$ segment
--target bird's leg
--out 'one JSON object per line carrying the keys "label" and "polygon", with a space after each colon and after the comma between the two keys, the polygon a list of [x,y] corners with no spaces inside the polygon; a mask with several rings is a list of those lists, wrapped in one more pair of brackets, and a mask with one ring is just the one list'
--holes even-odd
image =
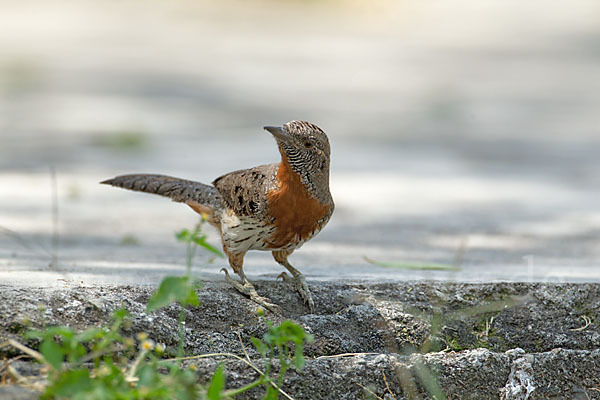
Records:
{"label": "bird's leg", "polygon": [[225,272],[225,281],[241,293],[250,297],[251,300],[274,313],[281,314],[281,309],[278,305],[271,303],[269,299],[261,296],[257,293],[255,288],[245,275],[243,268],[243,260],[244,254],[229,254],[229,262],[235,273],[240,277],[240,282],[230,276],[226,268],[221,269],[221,271]]}
{"label": "bird's leg", "polygon": [[277,277],[281,277],[284,281],[292,283],[304,301],[308,306],[310,311],[314,312],[314,302],[311,294],[306,282],[304,275],[290,264],[286,258],[291,254],[291,251],[281,250],[272,252],[274,259],[283,266],[293,275],[290,279],[286,272],[283,272]]}
{"label": "bird's leg", "polygon": [[257,293],[255,288],[242,271],[238,272],[238,274],[241,278],[241,282],[231,277],[228,273],[227,269],[223,268],[222,271],[225,272],[225,281],[235,288],[241,293],[250,297],[251,300],[267,309],[272,312],[278,314],[282,314],[281,308],[277,305],[272,303],[266,298],[261,296]]}

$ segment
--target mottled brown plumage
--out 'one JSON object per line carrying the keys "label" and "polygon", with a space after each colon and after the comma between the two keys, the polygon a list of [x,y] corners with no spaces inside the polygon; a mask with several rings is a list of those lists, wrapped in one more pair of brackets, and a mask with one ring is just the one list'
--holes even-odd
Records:
{"label": "mottled brown plumage", "polygon": [[282,278],[292,281],[312,311],[314,304],[303,275],[286,260],[292,252],[317,234],[326,225],[334,210],[334,203],[329,190],[330,147],[326,134],[315,125],[304,121],[291,121],[281,127],[264,127],[275,137],[282,158],[281,162],[232,172],[217,178],[211,186],[196,182],[160,175],[141,174],[121,176],[101,182],[118,187],[161,195],[186,204],[199,213],[208,214],[210,222],[220,230],[224,250],[235,273],[240,276],[241,282],[232,279],[225,269],[226,280],[241,292],[248,295],[255,301],[273,311],[278,311],[279,307],[257,294],[253,286],[246,277],[243,270],[243,259],[248,250],[271,251],[275,260],[292,274],[292,279],[282,272]]}

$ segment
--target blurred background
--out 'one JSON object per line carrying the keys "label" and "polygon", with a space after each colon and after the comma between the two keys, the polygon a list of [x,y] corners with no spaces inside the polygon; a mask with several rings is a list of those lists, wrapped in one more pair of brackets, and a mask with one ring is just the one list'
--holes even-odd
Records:
{"label": "blurred background", "polygon": [[[300,118],[316,123],[329,134],[332,147],[331,189],[338,208],[328,227],[290,259],[310,279],[366,279],[370,280],[443,279],[465,281],[527,280],[600,281],[600,3],[590,0],[565,2],[480,0],[436,1],[411,0],[259,1],[50,0],[0,1],[0,282],[31,285],[158,282],[164,275],[182,273],[185,263],[184,246],[174,240],[174,232],[194,225],[198,218],[189,208],[158,197],[98,185],[99,180],[130,172],[162,173],[205,182],[232,170],[279,161],[274,141],[261,127]],[[246,270],[251,279],[273,279],[281,270],[268,253],[254,252],[246,256]],[[367,264],[363,257],[381,261],[461,265],[461,272],[410,270]],[[205,279],[223,279],[217,272],[226,262],[200,253],[194,271]],[[209,242],[219,244],[215,230],[209,229]],[[48,266],[52,256],[57,256],[56,266]]]}

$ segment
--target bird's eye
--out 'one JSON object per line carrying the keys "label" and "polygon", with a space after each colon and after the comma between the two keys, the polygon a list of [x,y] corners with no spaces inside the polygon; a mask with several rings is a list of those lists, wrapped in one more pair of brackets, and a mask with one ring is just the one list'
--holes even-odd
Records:
{"label": "bird's eye", "polygon": [[305,140],[304,145],[307,149],[312,147],[313,145],[311,141],[306,141]]}

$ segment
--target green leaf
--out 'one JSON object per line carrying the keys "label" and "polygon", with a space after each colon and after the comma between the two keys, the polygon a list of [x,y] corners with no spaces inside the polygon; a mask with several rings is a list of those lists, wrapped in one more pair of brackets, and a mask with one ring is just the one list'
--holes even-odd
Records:
{"label": "green leaf", "polygon": [[410,270],[424,270],[447,271],[461,271],[462,268],[455,266],[446,264],[430,263],[403,262],[386,262],[378,261],[371,259],[367,257],[363,257],[365,261],[372,264],[387,268],[392,268]]}
{"label": "green leaf", "polygon": [[212,378],[210,384],[208,388],[207,395],[208,400],[218,400],[223,399],[221,395],[225,386],[225,381],[224,368],[223,364],[220,364]]}
{"label": "green leaf", "polygon": [[268,347],[265,343],[258,339],[254,337],[251,337],[251,341],[258,352],[265,358],[268,351]]}
{"label": "green leaf", "polygon": [[177,277],[169,276],[164,278],[160,285],[158,290],[152,295],[147,305],[147,313],[170,304],[176,302],[180,303],[184,307],[188,305],[198,306],[200,304],[195,290],[198,286],[191,282],[189,276]]}
{"label": "green leaf", "polygon": [[191,236],[190,232],[186,229],[182,229],[181,231],[176,233],[175,236],[178,241],[180,241],[184,242],[189,241]]}
{"label": "green leaf", "polygon": [[113,320],[112,324],[110,328],[110,333],[111,337],[115,338],[121,338],[118,332],[124,324],[126,326],[131,322],[127,319],[131,314],[125,309],[121,308],[114,311],[113,316]]}
{"label": "green leaf", "polygon": [[86,393],[92,389],[93,383],[89,375],[89,370],[86,368],[82,368],[76,370],[66,371],[60,375],[57,381],[53,382],[47,389],[42,398],[87,398]]}
{"label": "green leaf", "polygon": [[75,340],[79,342],[88,342],[94,339],[100,338],[106,335],[106,333],[103,329],[99,328],[90,328],[80,333],[75,336]]}
{"label": "green leaf", "polygon": [[196,237],[193,239],[194,243],[213,253],[218,256],[222,258],[225,258],[225,256],[222,252],[205,241],[206,240],[206,236],[205,235],[200,237]]}
{"label": "green leaf", "polygon": [[272,386],[268,386],[267,391],[264,397],[263,396],[263,400],[278,400],[279,396],[278,397],[279,394],[277,390],[273,387]]}
{"label": "green leaf", "polygon": [[[270,321],[266,321],[270,329],[265,334],[262,341],[255,338],[251,338],[252,343],[260,354],[261,354],[265,359],[270,349],[271,353],[277,348],[282,368],[285,363],[288,366],[294,365],[297,369],[301,369],[305,364],[305,359],[303,353],[305,343],[313,342],[314,338],[313,335],[308,334],[300,325],[290,320],[285,320],[280,325],[275,328]],[[294,355],[290,359],[288,343],[294,343],[295,347]]]}
{"label": "green leaf", "polygon": [[269,331],[265,336],[265,341],[268,343],[272,343],[276,345],[281,345],[287,342],[292,342],[296,344],[302,344],[305,339],[308,343],[313,340],[312,335],[307,334],[301,326],[290,320],[284,320],[279,326],[270,328]]}
{"label": "green leaf", "polygon": [[72,329],[68,327],[64,326],[54,326],[48,328],[44,331],[46,337],[61,336],[66,339],[70,339],[74,337],[76,332]]}
{"label": "green leaf", "polygon": [[304,367],[305,363],[305,359],[303,355],[303,345],[301,344],[296,344],[295,352],[293,360],[292,360],[294,365],[297,369],[301,369]]}
{"label": "green leaf", "polygon": [[40,352],[44,357],[45,361],[55,369],[60,370],[64,358],[64,354],[62,348],[51,338],[47,338],[40,344]]}
{"label": "green leaf", "polygon": [[25,333],[24,336],[25,339],[41,339],[45,337],[45,332],[36,330],[30,330]]}
{"label": "green leaf", "polygon": [[113,317],[116,321],[121,321],[127,317],[128,315],[129,317],[129,311],[123,308],[119,309],[118,309],[114,312]]}
{"label": "green leaf", "polygon": [[158,372],[155,366],[147,364],[141,366],[136,373],[136,375],[139,379],[138,384],[139,387],[150,387],[157,384],[157,381],[160,381],[160,377]]}

